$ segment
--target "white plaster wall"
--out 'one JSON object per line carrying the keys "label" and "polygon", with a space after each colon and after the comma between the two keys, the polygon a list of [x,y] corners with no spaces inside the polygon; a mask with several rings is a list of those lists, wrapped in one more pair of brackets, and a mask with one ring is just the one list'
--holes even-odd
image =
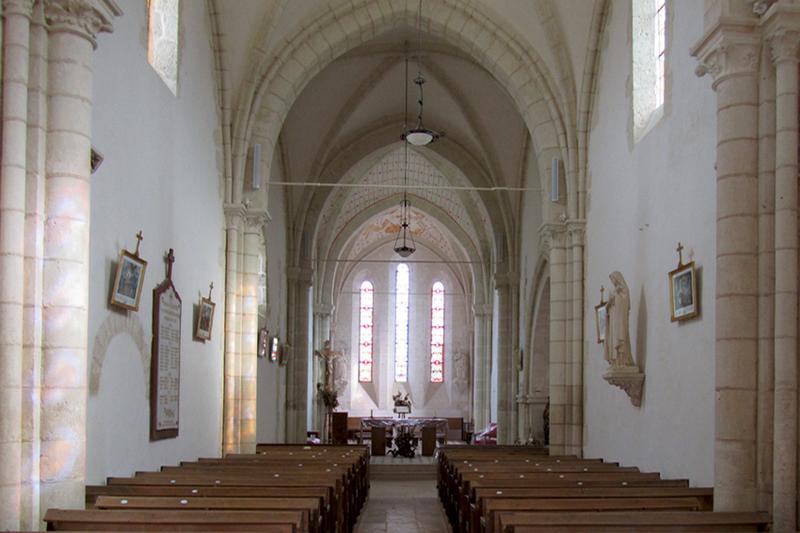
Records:
{"label": "white plaster wall", "polygon": [[[106,159],[92,179],[89,339],[90,357],[103,359],[98,391],[89,395],[87,430],[87,483],[100,483],[110,475],[125,475],[200,456],[219,455],[221,439],[224,257],[223,213],[214,132],[218,125],[213,91],[212,62],[204,2],[181,2],[181,7],[182,31],[178,98],[174,97],[147,62],[145,15],[145,3],[138,0],[118,0],[125,14],[116,21],[113,35],[103,36],[94,57],[93,143]],[[172,279],[182,299],[180,425],[179,438],[149,442],[149,401],[146,390],[150,378],[141,361],[150,362],[152,289],[166,277],[162,256],[171,247],[176,256]],[[106,338],[107,325],[126,313],[110,309],[107,303],[115,264],[121,248],[136,249],[135,233],[141,229],[145,235],[140,254],[148,263],[139,312],[127,312],[135,326],[140,326],[139,348],[130,334],[113,334],[105,354],[92,352],[94,345]],[[214,283],[214,299],[217,305],[211,340],[204,343],[193,340],[193,308],[207,292],[210,281]]]}
{"label": "white plaster wall", "polygon": [[[285,194],[282,188],[267,186],[265,194],[268,199],[268,211],[272,219],[266,228],[267,304],[263,321],[258,326],[266,326],[271,335],[276,334],[285,343],[287,330],[286,317],[287,281],[286,274],[286,223]],[[267,357],[258,360],[257,438],[259,442],[279,442],[282,438],[283,416],[285,412],[286,367],[270,361]],[[282,167],[276,160],[271,167],[273,171],[270,181],[282,181]]]}
{"label": "white plaster wall", "polygon": [[[585,454],[657,471],[669,477],[687,477],[695,484],[709,485],[713,482],[714,390],[714,332],[715,240],[715,101],[708,80],[695,77],[695,63],[687,51],[702,36],[703,6],[702,2],[668,2],[671,11],[668,41],[668,95],[664,118],[634,147],[630,140],[630,2],[614,2],[605,38],[589,148],[590,190],[587,231],[587,299],[585,313]],[[609,287],[608,273],[621,270],[631,291],[630,334],[635,358],[647,374],[641,408],[632,406],[626,394],[601,379],[607,367],[595,338],[594,305],[599,302],[601,284]],[[701,317],[682,324],[670,323],[667,273],[677,266],[677,241],[685,245],[684,257],[699,266]]]}
{"label": "white plaster wall", "polygon": [[[410,393],[413,403],[412,416],[469,417],[470,368],[457,368],[454,354],[468,352],[470,348],[471,330],[467,322],[464,289],[459,284],[451,269],[447,265],[430,263],[414,264],[414,261],[434,261],[440,258],[418,243],[417,250],[408,262],[410,269],[409,375],[408,382],[400,384],[394,382],[394,288],[396,263],[363,263],[355,267],[345,280],[344,288],[337,301],[334,331],[334,348],[343,351],[348,359],[347,387],[341,395],[341,410],[347,410],[353,416],[393,416],[392,394],[399,390]],[[371,281],[375,290],[373,320],[373,384],[358,383],[358,315],[359,299],[358,290],[365,279]],[[444,384],[430,384],[430,292],[435,281],[441,281],[445,286],[445,357]],[[397,260],[390,243],[364,258],[368,260]]]}

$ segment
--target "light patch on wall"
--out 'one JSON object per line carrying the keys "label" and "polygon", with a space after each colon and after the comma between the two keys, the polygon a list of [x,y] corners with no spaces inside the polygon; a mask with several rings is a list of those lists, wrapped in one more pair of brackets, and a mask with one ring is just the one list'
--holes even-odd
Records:
{"label": "light patch on wall", "polygon": [[174,95],[177,96],[179,52],[179,0],[147,0],[148,18],[148,61]]}

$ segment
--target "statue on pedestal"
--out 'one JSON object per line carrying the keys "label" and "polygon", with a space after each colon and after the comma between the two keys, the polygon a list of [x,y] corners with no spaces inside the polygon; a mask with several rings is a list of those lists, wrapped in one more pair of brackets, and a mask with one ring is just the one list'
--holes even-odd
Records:
{"label": "statue on pedestal", "polygon": [[630,292],[622,274],[617,270],[608,275],[614,286],[605,305],[607,316],[605,323],[604,357],[611,367],[602,377],[611,384],[624,390],[630,398],[633,405],[637,407],[641,405],[641,400],[644,375],[635,363],[631,349],[629,326],[630,302]]}

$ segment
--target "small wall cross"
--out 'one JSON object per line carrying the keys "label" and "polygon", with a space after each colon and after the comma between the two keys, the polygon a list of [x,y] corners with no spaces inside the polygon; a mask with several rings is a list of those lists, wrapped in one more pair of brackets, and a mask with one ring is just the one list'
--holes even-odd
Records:
{"label": "small wall cross", "polygon": [[683,249],[684,249],[683,245],[679,242],[676,251],[678,252],[679,256],[679,263],[678,265],[679,267],[683,265],[682,254]]}
{"label": "small wall cross", "polygon": [[143,234],[141,230],[140,229],[136,235],[137,242],[136,247],[134,254],[137,258],[139,256],[140,244],[143,239]]}
{"label": "small wall cross", "polygon": [[173,263],[174,263],[175,259],[174,252],[172,248],[170,248],[168,253],[166,257],[167,265],[167,279],[171,280]]}
{"label": "small wall cross", "polygon": [[605,303],[604,296],[605,289],[603,285],[602,284],[600,289],[601,295],[601,299],[600,304],[601,304]]}
{"label": "small wall cross", "polygon": [[211,282],[209,288],[208,300],[211,300],[211,297],[214,286],[213,282]]}

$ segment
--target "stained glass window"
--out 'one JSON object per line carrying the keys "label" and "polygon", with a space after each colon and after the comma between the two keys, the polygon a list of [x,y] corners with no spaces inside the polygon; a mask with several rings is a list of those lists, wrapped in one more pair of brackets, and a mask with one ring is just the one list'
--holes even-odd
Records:
{"label": "stained glass window", "polygon": [[373,351],[373,299],[374,291],[372,283],[368,281],[364,281],[361,285],[360,290],[359,317],[359,382],[372,382]]}
{"label": "stained glass window", "polygon": [[433,286],[431,300],[431,329],[430,362],[431,368],[430,381],[433,383],[442,383],[444,379],[444,318],[445,292],[443,284],[437,281]]}
{"label": "stained glass window", "polygon": [[400,382],[406,382],[408,379],[408,352],[409,330],[409,267],[405,264],[399,264],[396,269],[395,302],[395,381]]}

